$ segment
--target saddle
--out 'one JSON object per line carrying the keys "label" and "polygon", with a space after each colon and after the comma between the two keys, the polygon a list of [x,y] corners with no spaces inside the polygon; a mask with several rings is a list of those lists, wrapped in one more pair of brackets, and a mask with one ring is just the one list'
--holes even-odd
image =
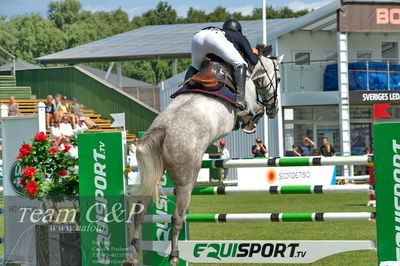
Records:
{"label": "saddle", "polygon": [[220,84],[224,84],[234,93],[236,93],[236,88],[233,81],[232,74],[231,74],[233,70],[232,66],[226,64],[213,61],[209,60],[205,60],[201,68],[199,73],[193,76],[187,80],[183,82],[183,85],[187,84],[192,85],[201,85],[203,88],[213,90],[211,89],[221,88]]}

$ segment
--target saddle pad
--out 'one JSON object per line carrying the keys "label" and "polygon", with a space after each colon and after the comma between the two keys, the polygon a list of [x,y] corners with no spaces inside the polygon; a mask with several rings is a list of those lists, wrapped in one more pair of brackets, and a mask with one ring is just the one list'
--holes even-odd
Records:
{"label": "saddle pad", "polygon": [[191,85],[187,84],[170,96],[172,98],[174,98],[180,94],[187,93],[199,93],[208,95],[216,97],[224,100],[234,105],[236,104],[236,94],[231,91],[227,86],[222,86],[221,88],[209,89],[205,89],[200,86],[196,85]]}

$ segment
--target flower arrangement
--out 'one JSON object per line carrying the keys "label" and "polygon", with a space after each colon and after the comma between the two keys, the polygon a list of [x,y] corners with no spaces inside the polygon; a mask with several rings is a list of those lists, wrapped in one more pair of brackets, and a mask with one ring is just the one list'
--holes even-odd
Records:
{"label": "flower arrangement", "polygon": [[25,189],[24,192],[26,196],[33,197],[60,196],[76,196],[78,193],[78,187],[79,183],[78,174],[77,149],[69,145],[65,145],[63,150],[51,146],[47,137],[43,131],[34,136],[31,144],[24,143],[19,150],[19,154],[17,157],[18,165],[22,167],[22,177],[20,183]]}

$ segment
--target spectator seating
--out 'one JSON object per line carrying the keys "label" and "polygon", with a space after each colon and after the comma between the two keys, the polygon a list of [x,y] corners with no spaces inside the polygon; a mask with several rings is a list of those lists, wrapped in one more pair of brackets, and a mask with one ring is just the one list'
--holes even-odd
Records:
{"label": "spectator seating", "polygon": [[[105,132],[122,131],[118,128],[111,126],[112,120],[106,119],[102,119],[100,114],[96,113],[92,110],[87,108],[82,104],[80,104],[81,110],[84,114],[92,119],[100,128],[98,129],[89,129],[88,132]],[[45,102],[45,99],[21,99],[17,98],[16,102],[18,103],[20,111],[22,115],[33,115],[37,114],[37,102]],[[127,132],[127,140],[132,141],[136,136]],[[0,104],[8,104],[8,100],[0,98]]]}

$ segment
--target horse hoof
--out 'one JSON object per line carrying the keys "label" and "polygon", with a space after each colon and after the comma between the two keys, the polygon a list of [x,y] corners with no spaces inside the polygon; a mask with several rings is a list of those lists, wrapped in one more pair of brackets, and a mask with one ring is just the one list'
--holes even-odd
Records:
{"label": "horse hoof", "polygon": [[126,261],[123,264],[123,266],[133,266],[137,264],[138,262],[136,258],[137,258],[138,252],[135,246],[131,245],[130,245],[128,249]]}
{"label": "horse hoof", "polygon": [[124,266],[133,266],[136,264],[134,263],[129,262],[125,262],[121,265]]}
{"label": "horse hoof", "polygon": [[177,266],[179,262],[179,258],[175,257],[173,258],[171,258],[169,262],[170,264],[170,266]]}
{"label": "horse hoof", "polygon": [[242,125],[243,132],[247,133],[248,134],[253,134],[256,130],[257,124],[254,123],[250,121],[250,123],[249,121],[246,125]]}
{"label": "horse hoof", "polygon": [[177,250],[173,250],[175,251],[171,251],[170,255],[170,259],[169,262],[171,266],[177,266],[179,263],[179,251]]}

